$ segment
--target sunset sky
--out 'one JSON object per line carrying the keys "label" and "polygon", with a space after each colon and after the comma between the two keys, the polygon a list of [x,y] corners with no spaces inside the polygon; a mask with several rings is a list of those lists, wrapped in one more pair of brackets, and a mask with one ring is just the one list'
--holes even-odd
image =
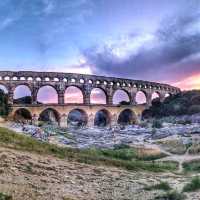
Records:
{"label": "sunset sky", "polygon": [[200,89],[200,0],[30,0],[4,0],[0,2],[0,70],[16,70],[57,71],[83,73],[114,76],[148,80],[169,83],[184,89]]}

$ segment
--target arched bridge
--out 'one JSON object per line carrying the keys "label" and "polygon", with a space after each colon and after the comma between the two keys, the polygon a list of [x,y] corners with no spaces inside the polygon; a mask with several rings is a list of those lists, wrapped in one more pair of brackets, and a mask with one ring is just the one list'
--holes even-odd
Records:
{"label": "arched bridge", "polygon": [[[36,120],[40,117],[41,113],[48,109],[50,109],[57,113],[58,119],[61,125],[66,126],[69,113],[73,110],[79,110],[84,112],[86,117],[87,125],[92,126],[95,124],[95,117],[98,111],[103,111],[107,112],[109,124],[115,124],[119,121],[120,113],[126,110],[130,110],[134,115],[136,119],[147,106],[151,105],[153,94],[157,94],[162,102],[168,95],[173,95],[179,93],[181,89],[165,84],[146,81],[126,79],[111,77],[78,74],[68,73],[46,72],[20,71],[21,72],[7,71],[0,71],[0,84],[7,90],[10,104],[11,104],[13,109],[11,115],[12,117],[20,109],[25,109],[30,112],[32,118]],[[37,96],[41,88],[46,86],[50,86],[57,92],[57,103],[51,104],[38,104]],[[14,95],[16,88],[23,85],[29,88],[31,96],[31,104],[15,104],[14,99]],[[83,99],[83,104],[77,103],[75,98],[73,105],[65,102],[65,93],[68,88],[72,86],[78,88],[81,92]],[[93,90],[99,88],[105,93],[105,104],[96,104],[91,101],[91,95]],[[114,96],[117,91],[123,91],[128,96],[129,102],[120,106],[114,104],[113,99]],[[136,97],[138,92],[142,92],[145,95],[146,103],[142,105],[137,105]]]}

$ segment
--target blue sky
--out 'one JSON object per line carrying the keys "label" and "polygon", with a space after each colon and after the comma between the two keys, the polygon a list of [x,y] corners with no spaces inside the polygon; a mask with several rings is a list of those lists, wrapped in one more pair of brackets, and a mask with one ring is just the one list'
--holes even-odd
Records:
{"label": "blue sky", "polygon": [[96,0],[5,0],[0,2],[0,70],[19,70],[56,71],[72,72],[125,77],[139,79],[143,79],[173,83],[184,88],[190,87],[184,81],[190,78],[193,87],[198,87],[199,82],[195,80],[200,78],[200,0],[194,0]]}

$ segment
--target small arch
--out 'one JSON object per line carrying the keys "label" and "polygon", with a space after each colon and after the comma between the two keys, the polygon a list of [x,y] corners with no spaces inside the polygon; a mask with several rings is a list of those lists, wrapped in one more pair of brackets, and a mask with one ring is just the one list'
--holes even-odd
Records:
{"label": "small arch", "polygon": [[56,82],[59,82],[59,80],[56,76],[53,80]]}
{"label": "small arch", "polygon": [[67,82],[68,80],[69,79],[65,78],[64,77],[63,82]]}
{"label": "small arch", "polygon": [[26,80],[25,77],[20,77],[21,82],[22,81],[25,81]]}
{"label": "small arch", "polygon": [[19,78],[15,76],[13,77],[12,78],[13,81],[17,81],[18,79]]}
{"label": "small arch", "polygon": [[38,120],[42,122],[49,123],[47,124],[52,124],[59,125],[60,121],[60,115],[57,110],[56,110],[52,108],[48,108],[44,110],[40,113],[39,118]]}
{"label": "small arch", "polygon": [[29,110],[24,108],[19,108],[21,109],[17,109],[14,114],[13,116],[13,120],[19,122],[28,122],[32,120],[32,116],[30,111]]}
{"label": "small arch", "polygon": [[103,84],[106,85],[109,83],[106,81],[104,81]]}
{"label": "small arch", "polygon": [[83,127],[87,125],[88,121],[88,117],[85,111],[81,109],[74,109],[70,111],[67,118],[67,123],[69,127]]}
{"label": "small arch", "polygon": [[6,95],[8,92],[8,90],[6,86],[2,84],[0,84],[0,88]]}
{"label": "small arch", "polygon": [[81,84],[85,83],[85,80],[81,78],[79,81]]}
{"label": "small arch", "polygon": [[130,98],[127,91],[120,89],[118,90],[116,90],[113,96],[113,104],[118,105],[116,104],[121,104],[126,102],[126,104],[130,103]]}
{"label": "small arch", "polygon": [[71,83],[75,83],[76,81],[75,77],[74,79],[73,77],[71,80]]}
{"label": "small arch", "polygon": [[65,103],[78,103],[82,104],[83,102],[83,94],[80,88],[79,88],[75,86],[69,86],[65,91]]}
{"label": "small arch", "polygon": [[99,110],[95,115],[94,124],[94,126],[102,127],[105,127],[109,125],[110,125],[111,120],[110,113],[105,109],[101,109],[103,110]]}
{"label": "small arch", "polygon": [[93,81],[92,80],[88,80],[89,85],[90,84],[93,84]]}
{"label": "small arch", "polygon": [[151,96],[152,101],[153,100],[156,99],[160,99],[160,93],[158,92],[153,92]]}
{"label": "small arch", "polygon": [[14,103],[17,104],[31,104],[32,102],[31,92],[30,88],[26,85],[18,85],[14,90],[14,96],[13,94]]}
{"label": "small arch", "polygon": [[100,88],[96,88],[92,89],[90,96],[90,100],[91,104],[106,104],[107,102],[107,96],[104,90]]}
{"label": "small arch", "polygon": [[96,82],[96,84],[100,84],[101,83],[98,79]]}
{"label": "small arch", "polygon": [[138,91],[136,94],[135,98],[135,102],[138,104],[146,104],[147,103],[147,99],[146,94],[144,91]]}
{"label": "small arch", "polygon": [[3,79],[7,81],[11,79],[10,78],[9,76],[5,76],[7,77],[3,77],[5,78]]}
{"label": "small arch", "polygon": [[56,90],[53,86],[48,85],[44,85],[46,86],[43,86],[38,90],[37,95],[37,100],[38,102],[46,104],[51,103],[58,103],[58,94]]}
{"label": "small arch", "polygon": [[29,81],[33,81],[33,77],[28,77],[27,80]]}
{"label": "small arch", "polygon": [[50,78],[49,77],[45,77],[45,81],[48,81],[46,82],[50,81]]}
{"label": "small arch", "polygon": [[122,111],[119,115],[118,120],[118,124],[123,125],[131,125],[136,123],[136,117],[135,113],[131,110],[130,109],[126,109]]}
{"label": "small arch", "polygon": [[38,78],[37,76],[36,81],[41,81],[42,80],[39,76]]}

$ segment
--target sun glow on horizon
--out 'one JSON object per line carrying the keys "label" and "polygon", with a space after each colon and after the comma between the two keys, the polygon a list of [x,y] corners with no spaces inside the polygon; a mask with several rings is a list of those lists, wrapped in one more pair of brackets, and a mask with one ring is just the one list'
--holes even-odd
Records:
{"label": "sun glow on horizon", "polygon": [[173,83],[173,85],[178,87],[184,90],[200,89],[200,74],[196,74],[191,76],[190,76],[178,82]]}

